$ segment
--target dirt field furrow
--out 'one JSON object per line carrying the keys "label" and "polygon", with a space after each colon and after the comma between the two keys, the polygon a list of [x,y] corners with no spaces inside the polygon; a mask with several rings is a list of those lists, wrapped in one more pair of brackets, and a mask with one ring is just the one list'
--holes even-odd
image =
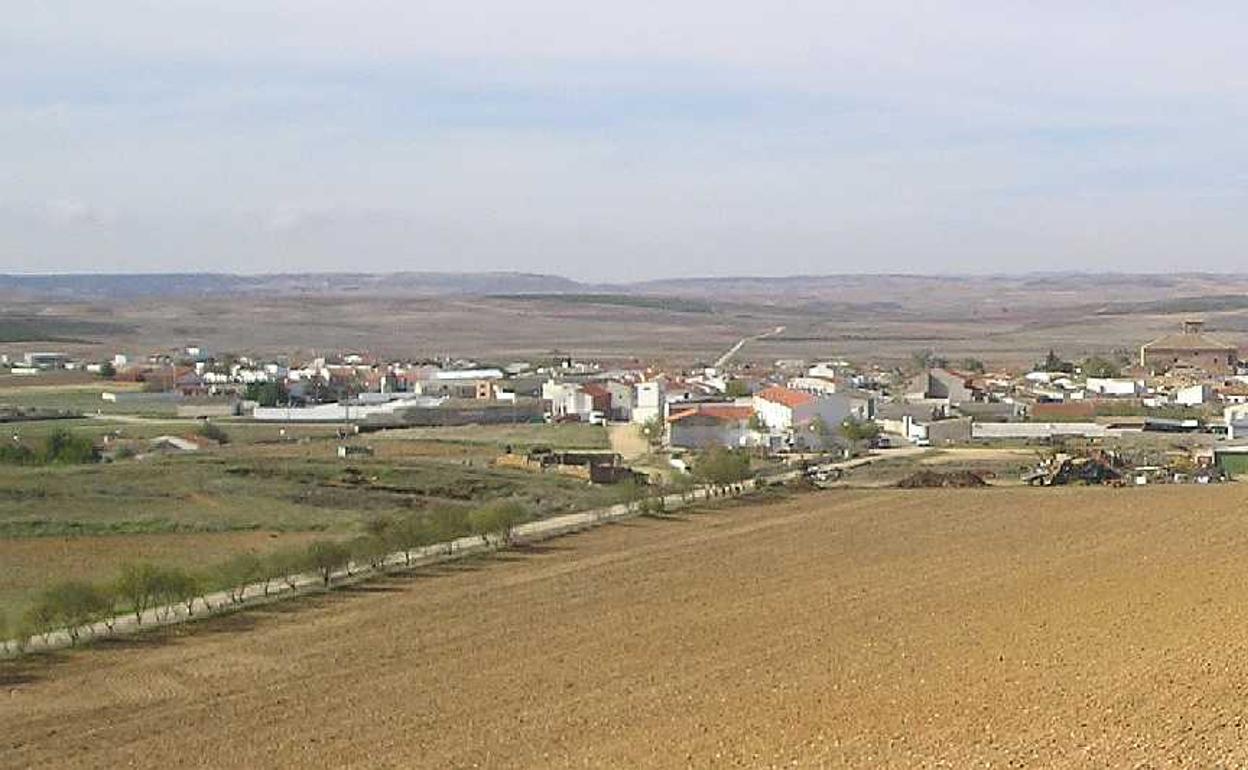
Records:
{"label": "dirt field furrow", "polygon": [[201,627],[59,656],[50,663],[0,669],[0,766],[451,767],[1226,766],[1248,763],[1242,706],[1248,693],[1248,591],[1248,489],[1226,488],[916,490],[833,491],[765,505],[739,506],[663,521],[643,518],[481,561],[445,566],[318,598],[210,621]]}

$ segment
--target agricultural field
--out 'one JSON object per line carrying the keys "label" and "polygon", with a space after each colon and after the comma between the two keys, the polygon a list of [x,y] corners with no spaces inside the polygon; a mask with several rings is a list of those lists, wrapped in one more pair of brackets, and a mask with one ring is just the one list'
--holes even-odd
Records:
{"label": "agricultural field", "polygon": [[1248,683],[1248,657],[1237,631],[1248,619],[1245,601],[1248,487],[1204,487],[924,490],[837,490],[630,522],[483,559],[378,581],[357,592],[343,591],[45,659],[25,659],[0,670],[8,693],[0,702],[0,766],[325,766],[412,767],[1237,766],[1248,762],[1242,706]]}
{"label": "agricultural field", "polygon": [[[20,465],[0,463],[0,613],[18,618],[36,593],[50,582],[68,577],[106,580],[122,562],[139,559],[191,568],[210,565],[240,551],[262,553],[315,537],[346,539],[360,534],[371,519],[425,512],[440,507],[470,508],[492,499],[515,499],[539,517],[615,503],[628,493],[621,488],[592,486],[571,477],[492,467],[492,461],[509,445],[519,452],[528,444],[581,448],[607,445],[604,428],[587,426],[508,426],[438,430],[382,432],[351,437],[347,442],[373,448],[373,456],[336,457],[338,427],[331,425],[273,425],[221,420],[228,443],[191,452],[154,453],[97,463]],[[36,447],[56,431],[67,430],[108,450],[123,445],[143,454],[152,436],[196,437],[195,421],[118,418],[11,422],[5,430]]]}

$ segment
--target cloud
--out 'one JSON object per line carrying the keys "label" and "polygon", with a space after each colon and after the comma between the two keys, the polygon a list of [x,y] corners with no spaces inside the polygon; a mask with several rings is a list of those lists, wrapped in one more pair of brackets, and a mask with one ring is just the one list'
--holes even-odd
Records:
{"label": "cloud", "polygon": [[1234,214],[1244,204],[1248,140],[1240,129],[1248,111],[1248,54],[1241,44],[1242,8],[1230,3],[1203,3],[1198,13],[1169,3],[981,3],[649,2],[609,5],[544,0],[522,3],[264,1],[74,3],[51,0],[12,14],[0,39],[0,204],[12,226],[0,238],[10,269],[60,269],[71,259],[152,269],[333,269],[360,252],[378,269],[442,266],[559,271],[583,277],[621,278],[696,272],[1001,269],[1001,259],[1043,260],[1043,267],[1236,267],[1245,227]]}

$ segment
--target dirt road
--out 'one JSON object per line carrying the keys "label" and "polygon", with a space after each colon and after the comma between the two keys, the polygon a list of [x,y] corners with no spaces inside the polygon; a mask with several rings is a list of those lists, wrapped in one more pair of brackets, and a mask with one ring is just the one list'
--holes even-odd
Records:
{"label": "dirt road", "polygon": [[215,621],[203,631],[66,656],[53,665],[26,670],[0,669],[0,765],[73,767],[559,767],[1066,766],[1216,766],[1248,763],[1242,708],[1248,685],[1243,588],[1248,581],[1247,488],[897,490],[839,491],[661,521],[638,519],[476,563],[440,567],[424,575]]}

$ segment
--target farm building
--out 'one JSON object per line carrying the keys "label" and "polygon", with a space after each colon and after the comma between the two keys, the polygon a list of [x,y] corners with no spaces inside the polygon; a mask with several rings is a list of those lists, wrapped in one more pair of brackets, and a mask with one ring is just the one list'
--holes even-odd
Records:
{"label": "farm building", "polygon": [[1202,321],[1184,321],[1181,333],[1164,336],[1143,345],[1140,354],[1140,365],[1146,369],[1158,373],[1177,368],[1197,369],[1211,374],[1226,375],[1235,373],[1238,361],[1238,345],[1206,333]]}

